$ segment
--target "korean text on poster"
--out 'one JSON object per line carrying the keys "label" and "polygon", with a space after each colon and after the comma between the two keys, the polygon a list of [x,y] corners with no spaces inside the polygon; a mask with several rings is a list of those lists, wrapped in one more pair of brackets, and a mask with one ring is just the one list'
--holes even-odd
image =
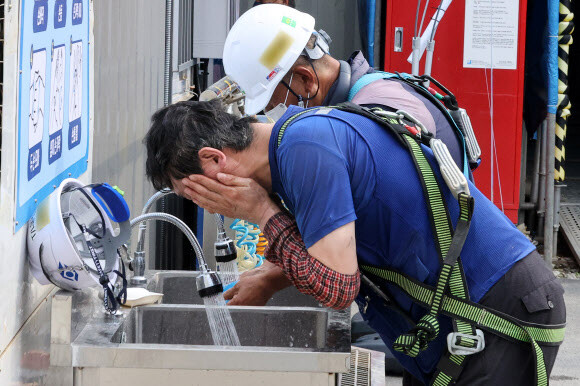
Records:
{"label": "korean text on poster", "polygon": [[35,211],[37,206],[66,178],[79,176],[87,170],[89,142],[89,52],[88,47],[89,39],[88,0],[22,0],[20,44],[20,66],[18,116],[18,163],[15,226],[15,231],[22,227]]}

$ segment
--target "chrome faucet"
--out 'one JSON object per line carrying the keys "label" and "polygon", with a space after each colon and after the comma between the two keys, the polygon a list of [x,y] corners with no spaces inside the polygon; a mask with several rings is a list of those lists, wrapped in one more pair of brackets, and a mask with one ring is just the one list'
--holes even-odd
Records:
{"label": "chrome faucet", "polygon": [[[223,286],[221,280],[216,272],[209,270],[206,262],[199,242],[192,231],[183,221],[172,215],[164,213],[145,213],[131,220],[131,228],[135,227],[137,224],[141,224],[151,220],[163,221],[171,223],[181,230],[189,240],[195,252],[201,273],[196,280],[197,289],[201,297],[209,296],[223,292]],[[131,285],[144,285],[148,282],[144,275],[144,256],[143,258],[143,270],[140,276],[134,276],[131,279]]]}
{"label": "chrome faucet", "polygon": [[[182,221],[178,218],[172,215],[164,213],[148,213],[152,206],[156,202],[161,198],[173,193],[173,191],[168,189],[164,189],[155,193],[146,203],[142,211],[141,215],[131,220],[131,230],[139,223],[139,230],[137,244],[132,262],[133,271],[134,273],[130,280],[130,285],[144,287],[147,283],[147,279],[145,276],[145,242],[147,227],[147,221],[152,220],[163,221],[171,223],[178,227],[186,236],[190,242],[198,259],[200,274],[196,281],[200,295],[206,295],[223,291],[221,280],[217,274],[209,269],[205,260],[202,249],[196,237],[189,227]],[[216,219],[224,236],[226,235],[220,215],[216,215]]]}
{"label": "chrome faucet", "polygon": [[[133,276],[130,280],[130,284],[134,286],[144,286],[147,282],[145,276],[145,242],[147,226],[145,221],[141,221],[139,224],[139,230],[136,249],[135,250],[133,259],[131,264],[134,272]],[[155,193],[146,203],[141,213],[141,216],[148,213],[154,203],[163,197],[173,193],[174,192],[168,189],[164,189]],[[134,226],[132,221],[132,227]]]}

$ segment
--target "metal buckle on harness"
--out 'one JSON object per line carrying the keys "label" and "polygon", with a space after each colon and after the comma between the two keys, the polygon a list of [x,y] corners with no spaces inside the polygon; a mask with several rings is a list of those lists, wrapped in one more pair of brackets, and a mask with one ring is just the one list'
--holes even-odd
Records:
{"label": "metal buckle on harness", "polygon": [[382,117],[392,118],[398,120],[404,118],[404,115],[384,110],[380,108],[372,108],[369,110],[373,113]]}
{"label": "metal buckle on harness", "polygon": [[429,135],[429,132],[423,124],[409,113],[403,110],[397,110],[396,113],[401,115],[416,125],[420,130],[421,134],[425,135]]}
{"label": "metal buckle on harness", "polygon": [[[465,334],[457,332],[449,333],[447,337],[447,343],[448,349],[451,354],[458,355],[471,355],[483,351],[485,347],[485,339],[482,330],[476,328],[476,335]],[[465,347],[457,344],[459,338],[463,338],[472,339],[476,343],[475,347]]]}
{"label": "metal buckle on harness", "polygon": [[459,193],[464,193],[470,195],[468,184],[464,174],[460,170],[451,156],[447,147],[440,139],[431,138],[430,142],[430,146],[440,168],[441,173],[447,185],[455,198],[458,199]]}

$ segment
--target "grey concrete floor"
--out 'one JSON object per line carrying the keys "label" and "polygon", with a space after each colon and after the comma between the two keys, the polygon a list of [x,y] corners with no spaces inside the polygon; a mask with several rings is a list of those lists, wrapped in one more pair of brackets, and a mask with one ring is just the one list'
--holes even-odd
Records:
{"label": "grey concrete floor", "polygon": [[[580,280],[564,279],[560,279],[565,289],[565,298],[567,310],[567,323],[565,339],[559,351],[558,356],[550,377],[550,385],[555,386],[575,386],[580,385]],[[386,386],[398,386],[402,385],[402,378],[394,376],[386,376]]]}
{"label": "grey concrete floor", "polygon": [[567,316],[567,323],[565,339],[559,351],[551,376],[551,385],[565,386],[580,385],[580,286],[580,280],[562,279],[562,283],[566,292],[565,293]]}

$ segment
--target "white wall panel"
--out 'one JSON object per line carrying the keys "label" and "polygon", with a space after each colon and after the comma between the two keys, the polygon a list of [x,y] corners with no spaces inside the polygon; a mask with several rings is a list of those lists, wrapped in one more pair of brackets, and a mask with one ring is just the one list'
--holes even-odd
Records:
{"label": "white wall panel", "polygon": [[93,177],[94,181],[104,181],[123,189],[133,217],[139,213],[146,200],[153,192],[152,185],[146,180],[144,167],[146,156],[142,140],[149,127],[150,118],[153,112],[163,105],[164,22],[165,16],[165,0],[100,0],[95,3],[95,123]]}
{"label": "white wall panel", "polygon": [[[0,385],[21,384],[32,382],[44,383],[50,370],[45,366],[38,368],[32,363],[41,364],[45,361],[49,342],[50,314],[47,310],[48,297],[54,289],[52,285],[40,286],[31,275],[28,265],[26,250],[26,237],[27,227],[23,227],[15,234],[13,233],[16,190],[17,152],[18,63],[20,0],[6,0],[5,5],[5,15],[4,26],[5,30],[4,61],[3,69],[4,73],[2,125],[2,172],[0,176],[0,334]],[[86,182],[90,180],[91,149],[89,147],[89,171],[79,178]]]}

